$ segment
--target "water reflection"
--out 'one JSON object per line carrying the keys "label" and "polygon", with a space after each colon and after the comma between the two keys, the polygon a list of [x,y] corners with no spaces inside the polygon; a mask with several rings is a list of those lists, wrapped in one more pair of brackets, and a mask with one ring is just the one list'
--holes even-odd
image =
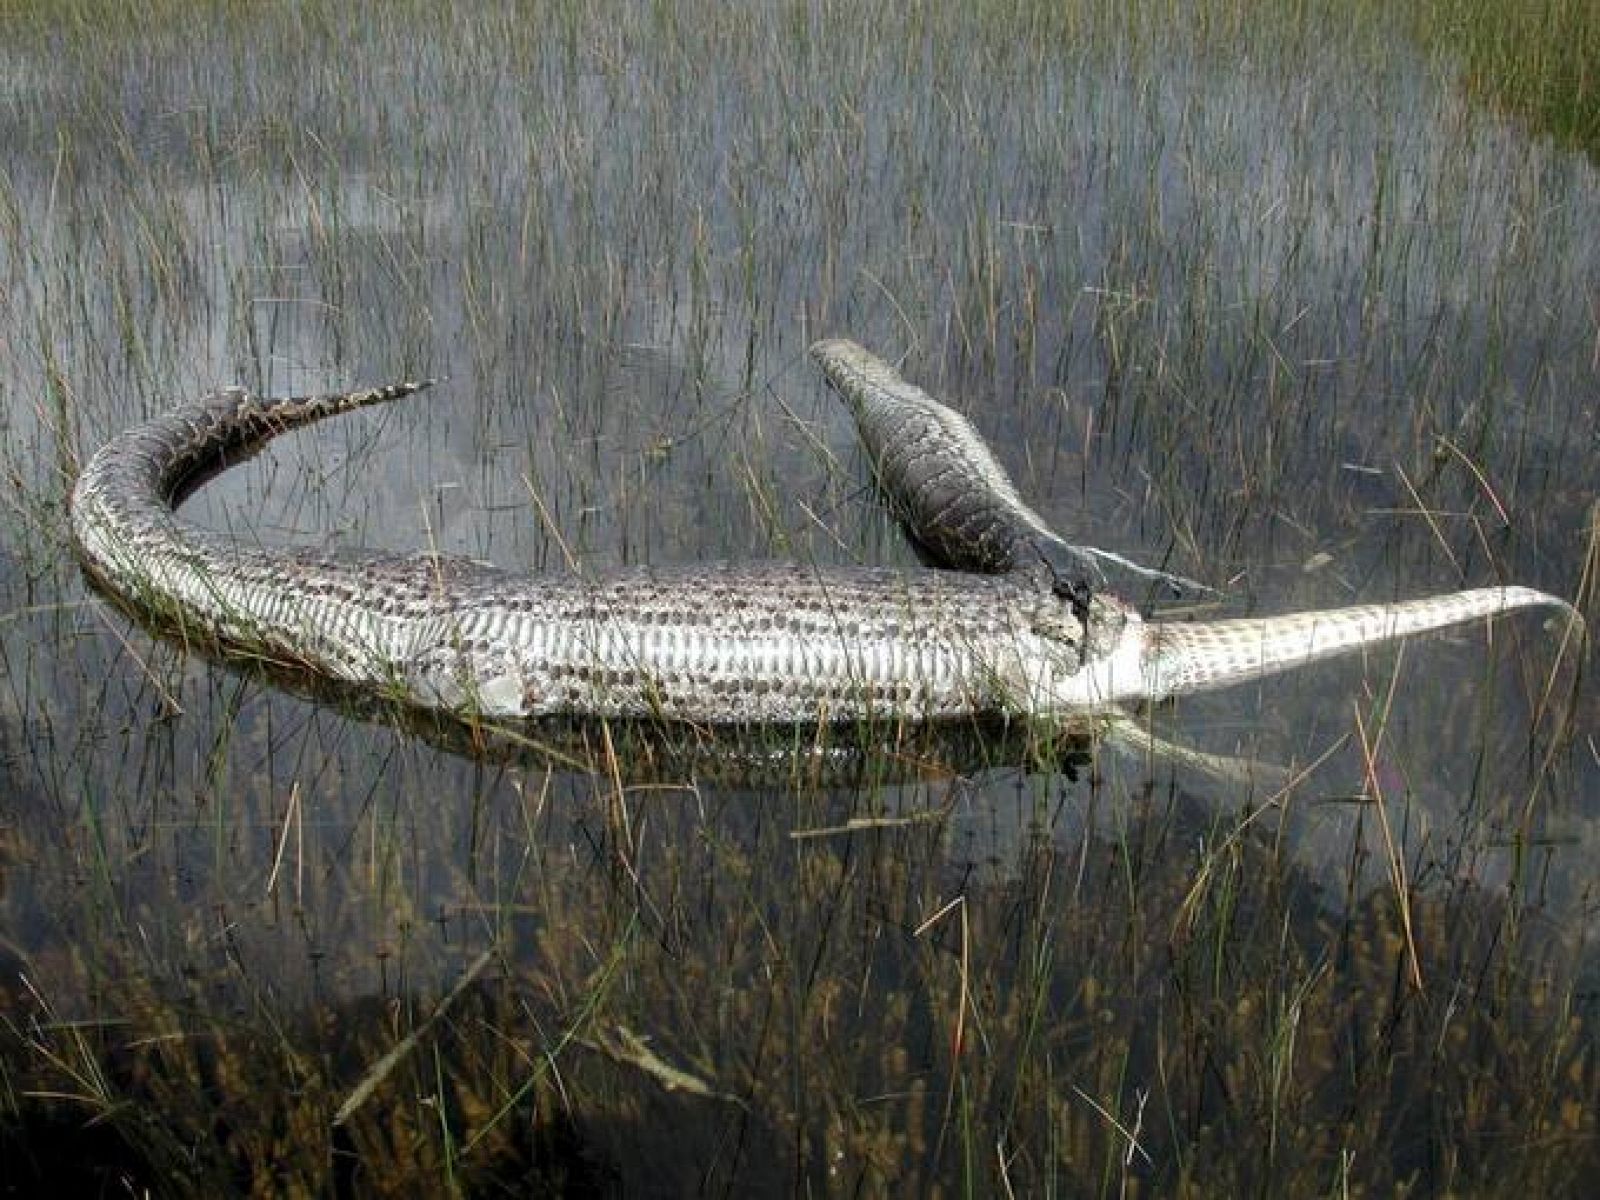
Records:
{"label": "water reflection", "polygon": [[[712,739],[663,744],[616,729],[567,730],[544,758],[441,749],[393,713],[353,714],[153,639],[87,595],[66,543],[63,499],[78,456],[172,398],[233,381],[277,393],[445,374],[428,401],[290,438],[201,493],[185,514],[246,540],[456,552],[535,572],[708,558],[910,563],[913,553],[874,501],[847,416],[804,365],[813,337],[848,333],[972,415],[1033,505],[1072,536],[1227,587],[1239,608],[1278,612],[1515,579],[1593,605],[1594,315],[1600,185],[1592,166],[1473,109],[1409,44],[1366,16],[1285,33],[1262,5],[1219,40],[1135,14],[1094,36],[1076,6],[456,6],[297,4],[58,23],[9,12],[0,97],[0,913],[7,1076],[38,1092],[108,1091],[66,1119],[153,1120],[130,1140],[171,1147],[172,1177],[233,1179],[308,1146],[306,1176],[352,1149],[450,1169],[441,1115],[480,1131],[522,1086],[645,1186],[739,1181],[870,1191],[975,1179],[974,1190],[1194,1185],[1217,1192],[1560,1182],[1594,1164],[1593,1036],[1600,692],[1579,687],[1566,741],[1545,698],[1553,660],[1539,628],[1517,622],[1143,715],[1162,739],[1283,772],[1294,785],[1223,783],[1188,764],[1041,733],[959,730],[953,746],[900,730],[837,761],[807,739],[741,782],[738,753]],[[486,946],[501,956],[451,1024],[336,1156],[328,1121],[361,1075]],[[620,1024],[751,1106],[710,1117],[582,1041],[616,1046]],[[222,1095],[239,1144],[211,1160]],[[1143,1115],[1145,1162],[1118,1133]]]}

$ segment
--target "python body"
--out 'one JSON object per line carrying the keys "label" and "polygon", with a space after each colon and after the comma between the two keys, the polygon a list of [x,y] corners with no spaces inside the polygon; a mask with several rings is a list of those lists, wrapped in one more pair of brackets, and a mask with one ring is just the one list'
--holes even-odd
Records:
{"label": "python body", "polygon": [[286,662],[429,709],[456,715],[523,718],[555,715],[660,718],[717,724],[926,719],[996,715],[1067,716],[1105,710],[1122,702],[1220,688],[1358,648],[1532,605],[1569,606],[1554,596],[1521,587],[1487,588],[1405,602],[1256,619],[1192,623],[1146,622],[1131,606],[1094,587],[1101,560],[1155,575],[1105,552],[1067,544],[1026,507],[973,428],[857,345],[833,340],[812,348],[824,372],[851,404],[880,476],[920,539],[957,570],[856,568],[754,563],[623,570],[597,577],[531,577],[460,558],[363,552],[335,554],[248,546],[180,520],[173,509],[198,484],[287,429],[416,392],[427,383],[300,398],[264,399],[229,388],[115,436],[84,468],[70,500],[74,535],[89,574],[123,604],[236,655]]}

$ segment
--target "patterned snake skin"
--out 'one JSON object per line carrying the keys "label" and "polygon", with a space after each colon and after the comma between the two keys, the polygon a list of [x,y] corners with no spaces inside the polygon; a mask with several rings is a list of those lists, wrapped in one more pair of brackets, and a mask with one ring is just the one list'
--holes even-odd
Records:
{"label": "patterned snake skin", "polygon": [[252,547],[181,521],[173,507],[200,483],[288,429],[419,391],[426,382],[334,395],[267,400],[229,388],[124,431],[99,451],[80,475],[71,500],[72,529],[90,577],[121,603],[190,637],[240,656],[291,664],[418,706],[457,715],[658,717],[715,724],[1080,714],[1135,699],[1217,688],[1381,641],[1532,605],[1568,606],[1529,588],[1492,588],[1409,602],[1252,620],[1186,624],[1147,623],[1123,601],[1085,586],[1096,578],[1083,563],[1105,553],[1066,544],[1026,507],[971,426],[856,345],[834,340],[812,351],[830,379],[850,398],[879,472],[927,543],[964,571],[904,570],[751,563],[624,570],[598,577],[529,577],[468,560],[431,555],[336,554]]}

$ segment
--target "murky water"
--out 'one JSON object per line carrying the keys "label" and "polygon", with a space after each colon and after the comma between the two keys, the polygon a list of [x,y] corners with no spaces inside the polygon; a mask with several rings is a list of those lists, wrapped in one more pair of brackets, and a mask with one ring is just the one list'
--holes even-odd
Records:
{"label": "murky water", "polygon": [[[441,375],[429,396],[297,434],[203,489],[187,516],[262,542],[440,548],[535,571],[752,556],[905,563],[914,557],[876,503],[846,416],[803,359],[812,337],[851,335],[974,417],[1031,501],[1064,532],[1226,588],[1229,610],[1274,612],[1515,580],[1574,598],[1593,563],[1599,186],[1593,167],[1467,105],[1416,51],[1364,42],[1363,54],[1228,55],[1161,41],[1058,42],[951,17],[882,30],[795,5],[693,20],[668,6],[605,21],[564,12],[536,34],[519,11],[290,19],[217,16],[112,42],[84,30],[16,34],[0,91],[0,743],[4,948],[61,1019],[100,1017],[129,973],[156,997],[261,1022],[317,1006],[439,995],[487,945],[540,1012],[602,1014],[558,1050],[592,1152],[627,1180],[646,1151],[665,1179],[884,1180],[981,1171],[983,1179],[1188,1178],[1277,1062],[1292,1136],[1307,1178],[1334,1179],[1339,1148],[1304,1131],[1376,1099],[1364,1083],[1295,1086],[1361,1056],[1357,1005],[1420,973],[1415,1009],[1434,1014],[1481,996],[1475,970],[1507,980],[1506,1026],[1417,1025],[1467,1062],[1538,1061],[1550,1008],[1593,1009],[1600,770],[1594,693],[1534,616],[1156,711],[1160,736],[1248,762],[1315,767],[1274,811],[1251,817],[1271,794],[1103,746],[1069,772],[1057,747],[899,745],[837,775],[794,755],[741,778],[728,749],[655,774],[592,730],[550,755],[483,760],[158,641],[90,595],[71,562],[63,505],[74,462],[170,397],[234,380],[276,393]],[[624,1099],[638,1061],[615,1047],[623,1024],[739,1102]],[[1478,1155],[1424,1120],[1417,1152],[1396,1131],[1358,1143],[1377,1186]],[[1594,1076],[1589,1026],[1551,1050],[1580,1096]],[[1389,1065],[1389,1098],[1428,1093],[1433,1065]],[[1113,1133],[1154,1095],[1139,1158]],[[1243,1011],[1265,976],[1284,1006],[1271,1021]],[[1274,1178],[1268,1151],[1216,1176]],[[1277,1042],[1315,1007],[1328,1031]]]}

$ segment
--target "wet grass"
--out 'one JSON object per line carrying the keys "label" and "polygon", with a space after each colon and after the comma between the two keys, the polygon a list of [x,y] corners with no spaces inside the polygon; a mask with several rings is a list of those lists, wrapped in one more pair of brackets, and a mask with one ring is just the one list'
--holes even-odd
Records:
{"label": "wet grass", "polygon": [[977,1194],[1575,1192],[1599,1167],[1594,863],[1600,772],[1594,692],[1531,620],[1151,714],[1157,733],[1269,764],[1320,764],[1290,789],[1236,787],[1100,745],[1089,762],[1043,735],[950,748],[896,735],[845,769],[813,746],[751,767],[717,744],[688,755],[603,729],[520,758],[441,748],[380,708],[355,714],[157,640],[88,597],[68,550],[63,498],[82,455],[171,396],[234,381],[280,393],[442,374],[438,395],[298,436],[205,488],[185,511],[210,527],[274,543],[435,547],[540,571],[719,556],[910,562],[837,407],[803,361],[813,336],[849,334],[971,413],[1030,499],[1066,532],[1231,588],[1233,605],[1271,611],[1513,580],[1574,598],[1595,621],[1595,181],[1592,164],[1476,105],[1505,86],[1586,103],[1565,58],[1578,5],[1492,39],[1489,8],[1234,2],[926,5],[379,5],[100,4],[0,5],[0,882],[0,1172],[8,1189],[81,1182],[162,1192],[933,1191]]}
{"label": "wet grass", "polygon": [[[183,981],[153,978],[152,963],[80,962],[92,978],[116,965],[98,1002],[116,1021],[70,1022],[35,995],[14,996],[6,1053],[25,1122],[14,1143],[26,1151],[39,1126],[116,1129],[134,1163],[117,1169],[178,1192],[230,1182],[267,1191],[352,1177],[374,1192],[515,1180],[607,1180],[662,1193],[739,1185],[853,1191],[970,1180],[975,1191],[1052,1181],[1057,1191],[1119,1191],[1158,1179],[1212,1189],[1334,1191],[1352,1180],[1379,1191],[1415,1183],[1492,1191],[1509,1176],[1554,1193],[1578,1184],[1595,1131],[1583,1023],[1555,982],[1568,970],[1557,934],[1468,888],[1417,901],[1426,989],[1407,985],[1403,934],[1388,895],[1377,891],[1340,917],[1317,903],[1264,839],[1234,839],[1193,893],[1165,861],[1194,862],[1195,816],[1158,810],[1131,819],[1119,837],[1057,847],[1042,837],[1020,852],[1015,880],[999,886],[949,880],[937,832],[897,828],[797,849],[770,804],[708,817],[661,797],[625,801],[648,833],[630,844],[619,825],[591,828],[584,873],[561,870],[562,839],[542,828],[487,969],[451,1001],[292,1003],[229,954]],[[375,1065],[413,1028],[421,1037],[367,1094],[360,1089]],[[759,881],[776,869],[787,883],[776,898]]]}
{"label": "wet grass", "polygon": [[1562,143],[1583,150],[1593,160],[1600,159],[1600,14],[1582,0],[1540,0],[1530,3],[1504,5],[1475,0],[1425,0],[1413,6],[1420,39],[1447,48],[1459,61],[1470,89]]}

